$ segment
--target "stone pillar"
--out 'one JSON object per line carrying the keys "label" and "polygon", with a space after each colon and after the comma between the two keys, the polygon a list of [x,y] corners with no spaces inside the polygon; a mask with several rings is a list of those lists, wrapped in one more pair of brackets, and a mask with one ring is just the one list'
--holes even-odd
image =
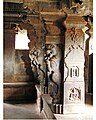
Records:
{"label": "stone pillar", "polygon": [[82,30],[83,27],[84,29],[85,23],[85,22],[81,16],[75,16],[69,15],[66,20],[66,27],[67,29],[65,35],[65,47],[64,64],[64,95],[63,108],[63,112],[64,114],[69,113],[78,113],[83,111],[83,107],[85,98],[84,74],[84,34]]}
{"label": "stone pillar", "polygon": [[45,77],[44,60],[43,62],[44,58],[44,50],[45,48],[43,35],[44,33],[43,28],[44,30],[42,20],[40,17],[40,16],[39,12],[35,12],[37,13],[32,14],[34,13],[29,14],[28,12],[27,16],[26,14],[27,18],[24,22],[23,25],[24,28],[24,24],[26,26],[28,39],[31,41],[28,43],[29,49],[29,55],[31,62],[32,71],[34,75],[35,81],[37,83],[39,83],[43,85],[45,84]]}
{"label": "stone pillar", "polygon": [[64,31],[65,33],[64,21],[66,18],[66,13],[62,12],[41,12],[41,14],[44,19],[44,21],[47,33],[46,32],[45,41],[45,47],[46,45],[45,51],[45,55],[44,57],[46,65],[46,79],[48,86],[48,94],[50,94],[50,95],[53,99],[52,103],[61,103],[62,99],[62,89],[63,75],[64,75],[63,71],[64,66],[62,66],[64,59],[64,51],[63,53],[64,45]]}

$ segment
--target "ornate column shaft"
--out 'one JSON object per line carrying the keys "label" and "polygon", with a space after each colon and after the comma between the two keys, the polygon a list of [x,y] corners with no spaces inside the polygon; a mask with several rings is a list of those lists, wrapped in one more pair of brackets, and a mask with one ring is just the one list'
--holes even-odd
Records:
{"label": "ornate column shaft", "polygon": [[41,14],[44,19],[44,21],[47,32],[45,36],[45,44],[46,46],[45,51],[45,55],[46,71],[46,79],[48,86],[48,92],[51,96],[53,99],[52,103],[61,103],[62,99],[63,98],[59,96],[62,96],[62,90],[60,89],[62,89],[61,85],[62,87],[63,77],[64,73],[62,71],[64,66],[62,66],[64,58],[64,51],[63,53],[64,45],[64,31],[65,33],[64,21],[66,18],[66,13],[62,12],[41,12]]}
{"label": "ornate column shaft", "polygon": [[43,59],[44,53],[44,48],[45,50],[43,36],[42,31],[43,27],[42,29],[43,24],[40,18],[40,14],[37,12],[36,14],[35,11],[33,15],[33,13],[29,14],[27,14],[27,20],[24,21],[24,22],[27,26],[28,28],[27,29],[28,37],[30,41],[28,45],[29,47],[29,56],[31,60],[31,64],[32,70],[34,74],[36,82],[37,82],[44,85],[45,83],[45,74],[43,61],[44,57]]}
{"label": "ornate column shaft", "polygon": [[[84,95],[85,93],[84,86],[85,88],[84,83],[84,34],[82,30],[83,27],[84,29],[85,22],[81,16],[73,16],[71,15],[67,17],[66,22],[66,27],[67,29],[65,35],[65,47],[64,64],[64,94],[63,109],[63,113],[76,113],[81,112],[83,111],[82,106],[83,108],[85,96]],[[82,111],[79,110],[81,109]]]}

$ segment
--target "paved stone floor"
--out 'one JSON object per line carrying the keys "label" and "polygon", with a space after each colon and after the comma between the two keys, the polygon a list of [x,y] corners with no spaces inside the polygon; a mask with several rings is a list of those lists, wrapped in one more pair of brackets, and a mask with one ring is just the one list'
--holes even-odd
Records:
{"label": "paved stone floor", "polygon": [[[64,114],[66,115],[55,114],[55,116],[57,119],[58,120],[93,120],[94,111],[93,110],[93,106],[92,105],[88,105],[86,104],[84,108],[84,113],[81,113],[81,110],[79,114]],[[95,118],[94,120],[96,120]],[[96,115],[96,114],[95,113],[95,115]]]}
{"label": "paved stone floor", "polygon": [[[2,117],[6,120],[16,120],[14,119],[23,120],[29,119],[33,120],[31,119],[36,119],[36,120],[40,119],[42,120],[43,118],[41,114],[39,113],[36,103],[28,104],[12,104],[4,103],[4,108],[3,106],[4,113],[4,117]],[[93,120],[93,106],[91,105],[85,105],[85,113],[83,114],[69,114],[63,115],[55,114],[55,116],[57,119],[58,120]]]}
{"label": "paved stone floor", "polygon": [[[4,103],[3,112],[4,117],[3,115],[4,120],[17,120],[15,119],[22,120],[32,120],[36,119],[34,120],[40,120],[38,119],[43,120],[44,120],[41,114],[39,113],[36,103],[28,103],[24,104],[26,103],[20,104],[14,104]],[[96,111],[93,110],[92,99],[91,101],[90,97],[87,97],[86,103],[84,109],[85,112],[82,114],[64,114],[66,115],[55,114],[56,119],[59,120],[93,120],[93,112],[94,113],[96,113]],[[94,114],[95,116],[96,114]],[[95,118],[94,120],[96,120]]]}
{"label": "paved stone floor", "polygon": [[4,114],[3,119],[6,120],[15,120],[16,119],[21,120],[25,120],[28,119],[26,120],[31,119],[42,119],[42,117],[38,110],[36,103],[28,104],[29,103],[25,104],[12,104],[4,103],[3,112],[3,116]]}

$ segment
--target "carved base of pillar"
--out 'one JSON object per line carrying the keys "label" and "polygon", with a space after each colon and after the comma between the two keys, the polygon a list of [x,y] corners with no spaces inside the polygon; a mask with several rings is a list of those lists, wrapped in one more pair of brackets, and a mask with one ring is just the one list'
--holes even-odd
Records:
{"label": "carved base of pillar", "polygon": [[83,112],[84,108],[83,110],[84,106],[84,100],[85,102],[84,97],[85,99],[84,90],[84,82],[80,81],[82,82],[73,82],[69,81],[71,82],[66,82],[64,85],[64,99],[63,110],[63,114],[70,113],[83,113],[84,111]]}

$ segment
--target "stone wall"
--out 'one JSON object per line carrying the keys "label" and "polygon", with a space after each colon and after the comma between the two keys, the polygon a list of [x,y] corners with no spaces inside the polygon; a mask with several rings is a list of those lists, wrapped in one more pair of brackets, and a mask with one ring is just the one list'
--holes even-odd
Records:
{"label": "stone wall", "polygon": [[13,30],[5,30],[4,33],[4,48],[3,46],[4,52],[4,71],[3,69],[4,73],[4,82],[12,82],[14,79],[14,69],[15,55],[15,34]]}
{"label": "stone wall", "polygon": [[[4,94],[4,101],[11,101],[16,102],[21,100],[22,101],[28,100],[35,101],[36,99],[36,90],[34,84],[34,77],[32,76],[32,72],[30,64],[29,53],[29,51],[25,50],[15,50],[15,35],[17,34],[17,30],[16,25],[19,23],[17,22],[21,22],[22,15],[20,18],[16,10],[16,6],[17,8],[17,9],[21,10],[20,13],[22,10],[22,5],[20,4],[15,4],[14,7],[13,5],[11,10],[10,5],[14,4],[13,3],[9,4],[7,3],[5,4],[4,5],[4,43],[3,47],[4,51],[4,67],[3,72],[4,72],[3,76]],[[17,24],[13,23],[16,22]],[[20,6],[20,9],[19,8]]]}

